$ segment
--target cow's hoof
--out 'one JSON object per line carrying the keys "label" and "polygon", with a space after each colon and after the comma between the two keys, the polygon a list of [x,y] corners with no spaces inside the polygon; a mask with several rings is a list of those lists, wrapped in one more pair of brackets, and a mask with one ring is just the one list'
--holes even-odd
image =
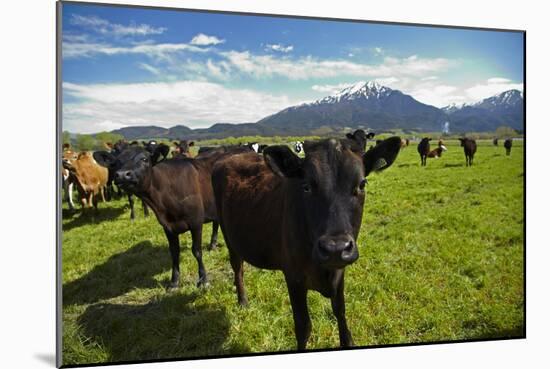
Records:
{"label": "cow's hoof", "polygon": [[202,278],[198,280],[197,285],[196,283],[197,288],[207,288],[211,285],[210,284],[206,278]]}

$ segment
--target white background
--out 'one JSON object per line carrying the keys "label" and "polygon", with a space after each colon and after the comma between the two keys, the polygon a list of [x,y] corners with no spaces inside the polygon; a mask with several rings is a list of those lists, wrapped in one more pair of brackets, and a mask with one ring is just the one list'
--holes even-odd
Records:
{"label": "white background", "polygon": [[[0,87],[2,94],[0,106],[0,122],[4,169],[0,179],[1,216],[0,273],[1,292],[0,305],[0,366],[4,368],[23,368],[54,367],[55,341],[55,40],[55,4],[54,0],[20,1],[10,0],[2,3],[0,27],[1,52],[0,61]],[[548,54],[549,46],[548,13],[542,5],[544,1],[418,1],[310,1],[271,0],[257,1],[236,0],[226,1],[126,0],[132,4],[159,5],[181,7],[390,21],[519,29],[527,30],[527,210],[527,340],[422,346],[296,355],[287,355],[178,362],[132,366],[152,368],[212,368],[222,366],[229,368],[279,368],[283,366],[313,366],[326,368],[348,364],[364,367],[453,368],[485,367],[512,368],[547,365],[549,305],[548,245],[545,228],[550,226],[548,218],[548,124]]]}

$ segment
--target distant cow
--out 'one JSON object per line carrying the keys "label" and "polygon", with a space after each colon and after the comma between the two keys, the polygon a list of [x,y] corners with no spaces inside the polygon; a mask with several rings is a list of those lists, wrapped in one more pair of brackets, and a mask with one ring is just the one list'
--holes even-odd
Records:
{"label": "distant cow", "polygon": [[359,129],[351,133],[347,133],[346,136],[348,139],[352,139],[358,142],[360,146],[361,146],[363,150],[366,150],[366,146],[368,138],[369,139],[373,139],[376,133],[372,132],[366,133],[363,129]]}
{"label": "distant cow", "polygon": [[409,146],[409,139],[401,139],[401,141],[400,148],[403,149],[408,146]]}
{"label": "distant cow", "polygon": [[304,142],[300,141],[296,141],[294,145],[294,151],[297,153],[301,153],[303,150],[303,146]]}
{"label": "distant cow", "polygon": [[443,152],[448,150],[447,149],[443,144],[443,142],[444,141],[440,140],[438,142],[438,147],[435,149],[430,151],[427,156],[429,158],[437,158],[441,157]]}
{"label": "distant cow", "polygon": [[246,143],[243,145],[241,145],[247,147],[251,150],[257,153],[263,153],[263,150],[269,145],[262,144],[256,143],[258,142],[254,142],[252,143]]}
{"label": "distant cow", "polygon": [[233,155],[215,164],[212,180],[220,223],[229,252],[239,304],[246,305],[247,299],[243,283],[243,261],[264,269],[281,270],[284,274],[291,302],[298,350],[304,350],[312,329],[307,304],[307,290],[314,290],[331,299],[333,311],[337,319],[341,346],[353,346],[353,341],[345,318],[344,285],[344,268],[359,257],[356,241],[362,221],[362,215],[366,189],[366,175],[391,166],[399,151],[400,137],[392,137],[365,153],[362,149],[362,143],[351,139],[332,139],[304,143],[305,158],[298,157],[285,145],[267,147],[263,158],[252,154]]}
{"label": "distant cow", "polygon": [[498,138],[495,137],[493,140],[493,144],[494,146],[498,146]]}
{"label": "distant cow", "polygon": [[462,147],[464,147],[464,151],[466,159],[466,165],[470,167],[473,163],[474,156],[477,149],[477,145],[475,140],[470,138],[459,138]]}
{"label": "distant cow", "polygon": [[115,183],[120,186],[129,193],[134,194],[143,200],[154,212],[158,221],[163,228],[168,241],[172,260],[172,274],[169,288],[176,288],[179,283],[179,262],[180,252],[179,235],[190,230],[192,239],[192,252],[198,263],[198,286],[204,285],[207,281],[206,271],[202,259],[202,234],[203,224],[214,221],[210,248],[216,247],[218,227],[216,221],[216,211],[211,182],[211,172],[213,164],[222,156],[229,154],[230,150],[222,148],[210,151],[194,158],[185,158],[161,160],[159,150],[164,150],[160,145],[151,153],[141,147],[129,147],[116,157],[104,152],[97,154],[96,160],[102,165],[109,167],[116,163],[119,168],[116,173]]}
{"label": "distant cow", "polygon": [[512,139],[508,138],[507,138],[504,143],[504,146],[506,150],[506,155],[509,156],[511,152],[512,144]]}
{"label": "distant cow", "polygon": [[429,141],[433,140],[431,139],[433,138],[424,137],[426,138],[422,138],[422,139],[418,145],[417,150],[420,155],[421,161],[421,166],[426,166],[426,159],[428,155],[430,152],[430,145]]}
{"label": "distant cow", "polygon": [[105,202],[104,191],[108,178],[108,170],[97,163],[93,158],[91,153],[84,151],[69,157],[64,156],[63,161],[63,167],[68,170],[73,177],[76,186],[80,196],[80,200],[83,207],[92,207],[97,208],[98,196],[101,196]]}
{"label": "distant cow", "polygon": [[172,157],[177,158],[186,158],[191,157],[190,151],[190,147],[194,146],[194,141],[186,140],[181,140],[177,141],[174,141],[173,144],[175,148],[172,154]]}

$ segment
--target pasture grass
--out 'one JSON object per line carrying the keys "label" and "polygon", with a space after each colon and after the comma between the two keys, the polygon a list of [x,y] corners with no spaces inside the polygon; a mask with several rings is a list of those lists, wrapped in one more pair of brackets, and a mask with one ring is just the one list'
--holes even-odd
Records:
{"label": "pasture grass", "polygon": [[[462,148],[449,140],[443,158],[429,160],[427,167],[421,168],[415,144],[405,148],[390,169],[369,177],[363,222],[358,241],[360,256],[357,262],[347,268],[345,292],[348,323],[357,346],[495,338],[520,337],[524,335],[524,212],[523,189],[524,172],[522,142],[515,142],[511,157],[505,156],[503,146],[496,147],[481,141],[472,167],[466,167]],[[197,267],[190,249],[190,234],[181,235],[181,287],[175,291],[166,291],[171,265],[166,238],[154,215],[144,218],[140,202],[136,201],[136,221],[130,221],[127,201],[123,198],[99,205],[99,210],[69,212],[63,204],[62,280],[63,286],[63,361],[64,365],[155,359],[201,357],[216,355],[294,350],[296,346],[290,305],[282,273],[245,266],[245,282],[250,306],[243,309],[237,305],[232,272],[223,238],[220,232],[220,249],[205,251],[203,256],[211,285],[205,289],[196,289]],[[308,349],[336,348],[339,343],[337,325],[328,299],[311,290],[308,299],[313,327]],[[208,244],[212,225],[205,225],[203,244]]]}

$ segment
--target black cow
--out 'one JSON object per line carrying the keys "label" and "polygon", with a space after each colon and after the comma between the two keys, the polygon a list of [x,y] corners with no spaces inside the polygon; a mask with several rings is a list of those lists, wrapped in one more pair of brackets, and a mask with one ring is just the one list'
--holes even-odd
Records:
{"label": "black cow", "polygon": [[357,141],[364,151],[366,148],[367,140],[370,139],[374,138],[375,134],[376,133],[372,132],[367,133],[363,130],[362,129],[358,129],[352,133],[347,133],[346,136],[349,140],[350,139]]}
{"label": "black cow", "polygon": [[284,274],[292,307],[298,350],[304,350],[312,329],[307,304],[307,290],[315,290],[331,300],[333,311],[337,319],[341,346],[353,346],[353,341],[345,318],[344,285],[344,268],[358,259],[357,238],[361,224],[366,188],[366,176],[373,171],[378,171],[391,166],[399,151],[400,137],[392,137],[365,153],[362,149],[362,143],[349,139],[338,140],[334,139],[305,143],[305,158],[297,157],[287,145],[267,147],[263,158],[253,154],[233,155],[215,164],[212,174],[212,181],[220,223],[229,252],[239,304],[246,305],[247,299],[243,283],[243,260],[259,268],[281,270]]}
{"label": "black cow", "polygon": [[231,151],[221,149],[209,152],[200,157],[184,159],[180,158],[163,160],[159,159],[165,149],[159,144],[152,154],[141,147],[129,147],[116,157],[104,152],[94,156],[97,162],[106,167],[118,166],[114,182],[128,192],[141,198],[154,212],[167,237],[172,260],[172,274],[169,288],[176,288],[179,283],[179,260],[180,252],[179,235],[191,230],[192,242],[192,252],[198,263],[199,276],[197,285],[201,286],[207,283],[207,277],[202,258],[202,228],[204,223],[214,222],[212,235],[209,248],[215,247],[217,243],[218,226],[211,182],[211,172],[214,162]]}
{"label": "black cow", "polygon": [[493,144],[494,146],[498,146],[498,138],[495,137],[493,140]]}
{"label": "black cow", "polygon": [[429,141],[433,140],[431,139],[433,138],[424,137],[419,143],[417,149],[421,159],[421,166],[426,166],[426,159],[428,155],[430,152],[430,145]]}
{"label": "black cow", "polygon": [[475,140],[470,138],[459,138],[462,147],[464,147],[464,151],[466,160],[466,165],[470,167],[473,163],[474,156],[477,149],[477,145]]}
{"label": "black cow", "polygon": [[512,139],[508,138],[507,138],[504,143],[504,146],[506,150],[506,155],[509,156],[511,152],[512,144]]}

